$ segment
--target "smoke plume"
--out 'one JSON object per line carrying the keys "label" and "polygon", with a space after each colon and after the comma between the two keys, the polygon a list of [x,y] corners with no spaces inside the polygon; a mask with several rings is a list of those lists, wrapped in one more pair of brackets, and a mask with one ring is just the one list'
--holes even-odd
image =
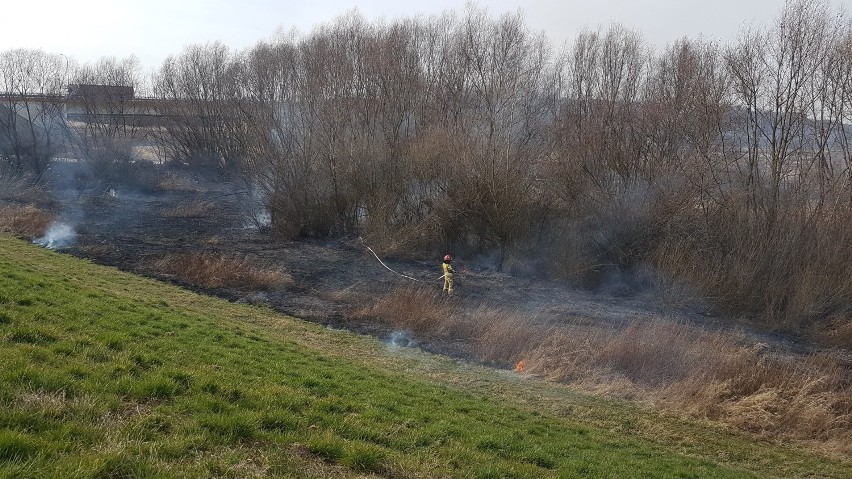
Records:
{"label": "smoke plume", "polygon": [[44,236],[33,240],[33,243],[43,246],[50,249],[56,249],[66,247],[72,245],[75,238],[75,232],[72,226],[62,221],[56,221],[50,225]]}

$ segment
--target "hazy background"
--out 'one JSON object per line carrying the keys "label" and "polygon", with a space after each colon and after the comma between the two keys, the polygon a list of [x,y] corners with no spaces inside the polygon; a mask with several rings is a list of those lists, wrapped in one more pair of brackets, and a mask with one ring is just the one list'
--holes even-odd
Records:
{"label": "hazy background", "polygon": [[[0,51],[16,48],[40,48],[53,53],[62,53],[83,63],[92,62],[103,56],[125,57],[135,53],[145,69],[158,67],[168,55],[179,53],[186,44],[219,40],[231,48],[244,48],[272,35],[279,28],[306,32],[355,8],[368,20],[438,14],[447,10],[463,11],[467,2],[460,0],[436,0],[413,7],[410,2],[386,0],[277,1],[273,0],[143,0],[116,1],[94,0],[73,2],[54,0],[36,2],[4,2],[0,14],[5,20],[0,31]],[[658,0],[651,2],[628,0],[569,1],[557,0],[539,0],[523,2],[515,0],[490,0],[475,3],[493,14],[522,9],[531,28],[545,32],[555,46],[573,38],[579,30],[618,23],[641,31],[645,39],[658,49],[683,36],[730,42],[745,25],[759,27],[771,21],[783,5],[783,0]]]}

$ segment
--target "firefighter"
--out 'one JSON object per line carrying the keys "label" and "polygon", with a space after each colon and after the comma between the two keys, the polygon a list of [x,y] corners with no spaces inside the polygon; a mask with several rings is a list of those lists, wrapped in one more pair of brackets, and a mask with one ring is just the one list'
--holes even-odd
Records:
{"label": "firefighter", "polygon": [[451,264],[452,260],[452,256],[448,254],[444,256],[442,265],[444,282],[443,291],[450,295],[453,293],[453,276],[454,272],[453,268]]}

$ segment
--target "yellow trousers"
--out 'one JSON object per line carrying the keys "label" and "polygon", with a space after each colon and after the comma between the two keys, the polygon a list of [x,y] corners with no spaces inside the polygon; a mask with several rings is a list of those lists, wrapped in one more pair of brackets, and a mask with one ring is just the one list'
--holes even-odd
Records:
{"label": "yellow trousers", "polygon": [[447,294],[452,294],[453,292],[453,273],[447,272],[444,275],[444,282],[443,291],[449,293]]}

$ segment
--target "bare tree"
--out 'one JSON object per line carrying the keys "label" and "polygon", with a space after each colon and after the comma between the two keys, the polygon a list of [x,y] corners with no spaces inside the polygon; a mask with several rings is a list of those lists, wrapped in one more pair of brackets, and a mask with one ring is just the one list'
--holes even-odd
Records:
{"label": "bare tree", "polygon": [[91,163],[93,170],[105,174],[112,171],[115,165],[127,165],[135,159],[134,147],[144,141],[145,127],[151,127],[141,122],[143,111],[133,101],[142,84],[139,61],[135,56],[119,59],[112,57],[102,58],[98,62],[78,68],[74,74],[68,97],[68,118],[73,127],[75,144],[85,160]]}
{"label": "bare tree", "polygon": [[[718,134],[699,136],[714,140],[689,154],[700,161],[691,165],[689,207],[682,209],[668,226],[673,232],[665,237],[657,256],[666,269],[703,286],[709,295],[719,298],[719,306],[739,314],[751,314],[795,324],[805,319],[823,318],[841,306],[852,294],[843,278],[848,276],[848,248],[837,247],[850,238],[848,209],[835,207],[846,195],[838,185],[835,158],[838,142],[846,128],[842,121],[844,69],[837,53],[845,28],[824,2],[805,0],[787,3],[775,25],[764,32],[749,31],[725,53],[726,69],[731,81],[731,107],[721,117],[708,116],[709,124],[717,124]],[[697,91],[714,92],[712,84]],[[679,258],[675,263],[664,258]],[[698,98],[716,98],[701,94]]]}
{"label": "bare tree", "polygon": [[535,166],[545,155],[546,142],[542,137],[547,113],[544,90],[550,51],[549,47],[542,37],[531,35],[526,28],[521,14],[505,15],[492,22],[483,12],[470,9],[465,20],[463,52],[469,69],[469,110],[478,118],[465,133],[471,147],[460,161],[462,169],[456,177],[462,188],[462,209],[469,223],[473,225],[484,246],[498,248],[497,268],[501,270],[507,253],[514,243],[530,233],[530,214],[537,206],[537,191],[534,186]]}
{"label": "bare tree", "polygon": [[614,25],[606,32],[585,32],[578,36],[570,52],[563,59],[564,76],[568,80],[563,82],[564,100],[556,121],[563,173],[569,180],[566,185],[571,192],[579,178],[584,182],[590,181],[601,188],[611,184],[616,177],[622,184],[635,177],[642,178],[647,172],[647,143],[644,136],[641,96],[648,69],[649,56],[643,40],[637,33]]}
{"label": "bare tree", "polygon": [[830,59],[829,52],[839,26],[832,20],[826,4],[819,1],[804,0],[787,4],[774,28],[766,33],[747,33],[727,55],[729,67],[735,81],[737,103],[745,112],[743,129],[747,140],[743,148],[745,161],[740,168],[747,173],[745,187],[749,193],[751,207],[765,214],[771,225],[777,216],[782,194],[787,186],[799,188],[795,183],[804,178],[808,167],[801,162],[812,153],[812,144],[808,144],[814,133],[813,128],[831,127],[826,117],[828,104],[822,102],[820,97],[826,93],[825,84],[819,85],[826,62]]}
{"label": "bare tree", "polygon": [[0,145],[2,153],[18,172],[28,172],[39,178],[45,173],[49,162],[53,155],[62,148],[63,128],[64,128],[62,91],[64,79],[65,60],[59,55],[52,55],[39,50],[16,49],[0,53],[0,87],[4,90],[0,112]]}
{"label": "bare tree", "polygon": [[239,76],[241,64],[230,50],[219,42],[202,45],[187,46],[179,56],[167,58],[154,79],[153,89],[159,100],[159,105],[156,109],[166,122],[162,130],[158,132],[157,139],[168,160],[221,173],[236,172],[243,157],[241,137],[244,125],[240,105],[241,98],[236,80]]}

